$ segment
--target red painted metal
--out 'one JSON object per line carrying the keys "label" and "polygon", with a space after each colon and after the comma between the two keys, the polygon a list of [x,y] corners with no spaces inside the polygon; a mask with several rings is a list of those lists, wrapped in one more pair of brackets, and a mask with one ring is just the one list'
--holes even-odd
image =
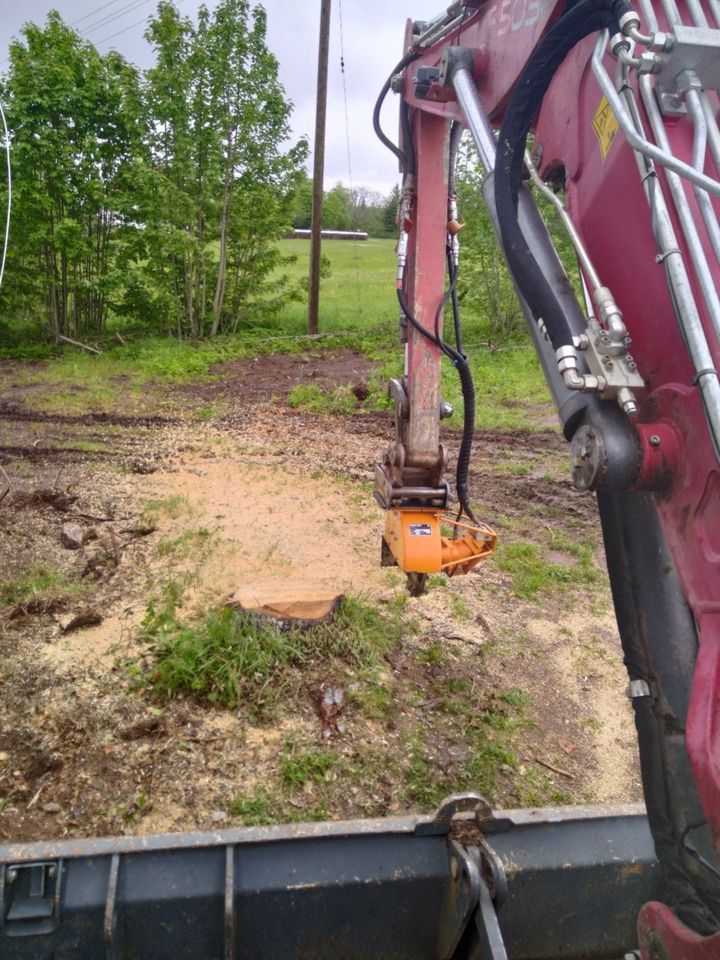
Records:
{"label": "red painted metal", "polygon": [[709,937],[700,936],[686,927],[665,904],[652,901],[645,905],[641,911],[638,923],[639,943],[643,960],[660,960],[663,956],[675,960],[717,960],[720,955],[720,933]]}
{"label": "red painted metal", "polygon": [[636,428],[641,448],[641,468],[635,487],[644,490],[664,490],[669,487],[678,464],[680,452],[680,439],[671,423],[637,423]]}
{"label": "red painted metal", "polygon": [[[409,235],[406,287],[408,301],[418,322],[429,331],[433,332],[435,314],[445,287],[445,243],[447,216],[447,124],[443,119],[427,113],[418,113],[415,119],[414,130],[417,158],[417,201],[412,208]],[[423,465],[439,456],[440,349],[408,324],[407,369],[410,414],[406,437],[407,465]]]}
{"label": "red painted metal", "polygon": [[[648,387],[641,399],[639,423],[664,422],[673,426],[680,445],[672,481],[668,489],[656,497],[660,518],[686,597],[698,624],[700,644],[686,733],[688,749],[706,815],[716,843],[720,847],[720,624],[720,473],[702,407],[698,385],[693,384],[693,370],[676,321],[653,236],[649,209],[641,188],[635,158],[620,134],[616,137],[605,158],[591,124],[603,98],[588,64],[594,41],[592,37],[576,49],[556,77],[541,112],[537,128],[537,142],[542,146],[544,169],[562,165],[566,170],[568,206],[593,258],[602,271],[602,281],[613,290],[633,339],[633,353]],[[693,130],[687,116],[665,122],[674,155],[691,163]],[[686,192],[703,240],[716,287],[720,287],[720,271],[704,232],[691,188]],[[696,295],[715,365],[720,367],[720,349],[697,288]],[[675,227],[686,264],[691,261],[679,224]],[[665,176],[661,174],[665,195],[669,197]]]}
{"label": "red painted metal", "polygon": [[[575,48],[557,74],[542,107],[535,132],[545,174],[558,167],[565,169],[568,207],[604,282],[613,291],[633,339],[632,350],[648,388],[639,396],[638,433],[645,457],[640,485],[662,479],[667,487],[655,495],[661,522],[687,600],[698,626],[699,646],[686,734],[688,749],[705,813],[716,843],[720,849],[720,468],[712,444],[692,366],[674,312],[652,232],[650,211],[642,189],[636,161],[620,132],[604,150],[592,126],[603,97],[589,65],[595,38],[589,38]],[[422,129],[418,114],[462,120],[457,103],[417,100],[412,80],[418,65],[439,65],[444,46],[459,45],[477,50],[475,77],[483,108],[497,122],[516,79],[540,39],[565,4],[554,0],[497,0],[468,15],[461,28],[429,50],[406,71],[405,97],[416,110],[415,125]],[[720,957],[720,940],[704,947],[660,904],[646,908],[645,932],[657,923],[669,958]],[[673,153],[690,164],[694,130],[687,116],[666,119],[665,126]],[[720,268],[712,253],[691,186],[685,189],[710,262],[716,288],[720,288]],[[694,289],[715,365],[720,370],[720,347],[698,289]],[[418,185],[418,211],[439,188],[424,179]],[[423,304],[424,265],[419,271],[420,248],[416,248],[416,299]],[[674,224],[686,264],[692,262],[680,227]],[[666,26],[661,3],[654,3],[661,29]],[[437,276],[433,267],[432,300],[438,297]],[[677,0],[681,13],[689,23],[685,0]],[[670,201],[665,174],[660,174],[665,196]],[[706,172],[717,177],[720,172],[710,164]],[[649,443],[653,434],[661,437],[659,446]],[[657,956],[646,943],[644,957]],[[607,58],[611,75],[616,62]]]}

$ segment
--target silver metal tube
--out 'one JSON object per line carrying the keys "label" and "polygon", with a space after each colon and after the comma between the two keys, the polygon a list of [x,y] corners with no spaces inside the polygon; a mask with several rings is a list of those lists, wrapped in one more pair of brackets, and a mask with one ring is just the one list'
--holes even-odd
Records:
{"label": "silver metal tube", "polygon": [[[677,316],[696,372],[714,370],[715,366],[695,300],[686,267],[678,246],[677,239],[668,208],[657,176],[651,176],[646,179],[656,232],[670,282]],[[713,439],[716,454],[720,459],[720,383],[716,374],[701,376],[698,382],[702,395]],[[646,89],[654,104],[654,97],[648,81],[641,90],[647,108]],[[648,110],[649,116],[654,129],[653,118]],[[675,176],[668,173],[668,182]],[[679,189],[685,197],[680,183]]]}
{"label": "silver metal tube", "polygon": [[[525,186],[520,189],[518,200],[518,222],[525,238],[545,276],[555,283],[557,298],[572,335],[581,335],[586,328],[587,322],[568,280],[538,209]],[[497,149],[495,135],[489,120],[480,104],[473,79],[466,69],[458,67],[453,74],[453,84],[468,128],[476,145],[480,161],[488,175],[483,182],[483,197],[499,240],[500,230],[494,203],[493,174]],[[567,389],[558,370],[555,352],[550,342],[542,320],[536,320],[522,296],[518,291],[521,308],[526,318],[538,356],[563,425],[575,422],[587,408],[601,402],[596,397]],[[585,361],[580,357],[581,371],[586,373]]]}
{"label": "silver metal tube", "polygon": [[710,26],[706,15],[699,0],[686,0],[688,10],[695,26],[706,28]]}
{"label": "silver metal tube", "polygon": [[570,238],[583,271],[593,289],[598,290],[602,285],[598,272],[592,262],[578,231],[565,206],[557,195],[543,181],[534,165],[528,152],[526,151],[525,162],[534,184],[553,205],[557,211]]}
{"label": "silver metal tube", "polygon": [[639,0],[639,6],[644,21],[644,25],[651,34],[659,32],[659,24],[653,7],[652,0]]}
{"label": "silver metal tube", "polygon": [[[677,236],[653,161],[639,151],[634,151],[644,189],[652,214],[654,232],[664,264],[678,322],[696,373],[700,371],[714,369],[714,361],[710,351],[685,263],[679,249]],[[700,378],[699,384],[713,440],[716,455],[720,458],[720,383],[716,377],[709,375]],[[639,135],[644,136],[643,124],[632,88],[627,84],[623,89],[629,112]]]}
{"label": "silver metal tube", "polygon": [[720,28],[720,0],[707,0],[710,9],[715,22],[716,27]]}
{"label": "silver metal tube", "polygon": [[426,48],[438,41],[457,27],[460,26],[465,18],[465,15],[461,13],[460,15],[441,24],[432,30],[428,30],[419,37],[415,42],[415,46]]}
{"label": "silver metal tube", "polygon": [[720,183],[673,156],[667,149],[661,149],[655,144],[647,140],[636,131],[626,110],[602,62],[608,45],[608,31],[604,30],[598,39],[592,59],[593,72],[630,146],[650,157],[660,165],[672,171],[706,190],[713,195],[720,197]]}
{"label": "silver metal tube", "polygon": [[707,128],[710,151],[714,161],[717,173],[720,174],[720,132],[714,110],[705,91],[701,91],[699,96],[703,111]]}
{"label": "silver metal tube", "polygon": [[[694,126],[693,157],[693,165],[698,169],[704,169],[708,138],[707,133],[707,126],[698,90],[692,89],[686,92],[685,101]],[[720,226],[710,198],[706,192],[695,186],[694,193],[717,261],[720,262]]]}
{"label": "silver metal tube", "polygon": [[675,26],[682,23],[678,7],[674,0],[662,0],[662,5],[664,9],[666,17],[668,21],[668,25],[671,29]]}
{"label": "silver metal tube", "polygon": [[461,12],[462,6],[462,2],[456,2],[448,8],[444,9],[441,13],[424,22],[424,31],[420,38],[441,25],[445,24],[456,16]]}
{"label": "silver metal tube", "polygon": [[[666,174],[668,183],[698,281],[716,335],[720,341],[720,301],[690,208],[687,197],[680,178],[675,172],[667,169]],[[655,98],[650,76],[640,76],[639,81],[639,88],[654,137],[662,150],[667,152],[670,148],[661,113]]]}
{"label": "silver metal tube", "polygon": [[458,67],[453,74],[452,82],[472,136],[478,149],[481,162],[487,173],[494,168],[497,149],[495,134],[488,118],[479,106],[473,79],[466,67]]}

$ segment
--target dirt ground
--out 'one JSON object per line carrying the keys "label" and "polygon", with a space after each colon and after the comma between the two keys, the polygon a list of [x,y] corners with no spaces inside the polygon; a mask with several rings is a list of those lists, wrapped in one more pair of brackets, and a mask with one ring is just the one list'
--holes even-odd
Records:
{"label": "dirt ground", "polygon": [[[391,415],[332,416],[292,410],[284,402],[293,385],[310,380],[323,388],[362,385],[372,371],[360,353],[263,356],[224,364],[216,381],[146,391],[146,416],[47,414],[34,410],[14,364],[6,363],[0,397],[0,567],[5,591],[0,617],[0,840],[168,831],[264,820],[367,816],[430,808],[444,792],[472,786],[474,776],[496,807],[639,800],[640,788],[631,715],[593,500],[570,486],[563,440],[556,431],[479,434],[473,463],[470,492],[505,544],[531,544],[555,570],[576,570],[580,548],[591,551],[592,576],[558,581],[519,596],[517,574],[499,555],[465,578],[436,578],[426,596],[407,599],[399,573],[378,566],[382,516],[371,496],[372,467],[393,437]],[[186,694],[163,700],[152,690],[153,648],[140,630],[150,604],[170,585],[176,585],[181,617],[189,623],[237,592],[258,598],[296,590],[362,595],[378,608],[402,613],[404,637],[371,671],[337,660],[310,663],[267,713],[211,707]],[[316,702],[330,684],[346,693],[342,724],[325,740]],[[39,570],[48,582],[30,600],[8,586]],[[83,545],[70,550],[60,541],[63,523],[80,525]],[[199,422],[193,412],[210,401],[220,401],[210,420]],[[443,439],[454,456],[460,437],[449,430]]]}

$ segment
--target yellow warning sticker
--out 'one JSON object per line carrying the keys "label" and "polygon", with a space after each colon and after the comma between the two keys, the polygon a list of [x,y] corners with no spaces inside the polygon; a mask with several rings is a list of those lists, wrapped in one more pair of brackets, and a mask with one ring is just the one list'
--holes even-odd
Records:
{"label": "yellow warning sticker", "polygon": [[601,155],[604,161],[607,157],[619,128],[618,122],[605,97],[603,97],[594,116],[592,124],[593,129],[599,142]]}

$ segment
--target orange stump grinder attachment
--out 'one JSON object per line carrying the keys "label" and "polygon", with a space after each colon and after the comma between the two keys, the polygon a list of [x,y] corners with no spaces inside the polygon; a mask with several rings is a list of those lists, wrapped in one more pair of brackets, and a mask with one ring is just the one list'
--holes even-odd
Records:
{"label": "orange stump grinder attachment", "polygon": [[449,576],[467,573],[481,561],[491,555],[495,547],[496,534],[490,527],[455,520],[453,516],[445,511],[431,509],[397,508],[387,511],[383,548],[383,564],[388,565],[397,564],[405,573],[414,574],[444,573]]}

